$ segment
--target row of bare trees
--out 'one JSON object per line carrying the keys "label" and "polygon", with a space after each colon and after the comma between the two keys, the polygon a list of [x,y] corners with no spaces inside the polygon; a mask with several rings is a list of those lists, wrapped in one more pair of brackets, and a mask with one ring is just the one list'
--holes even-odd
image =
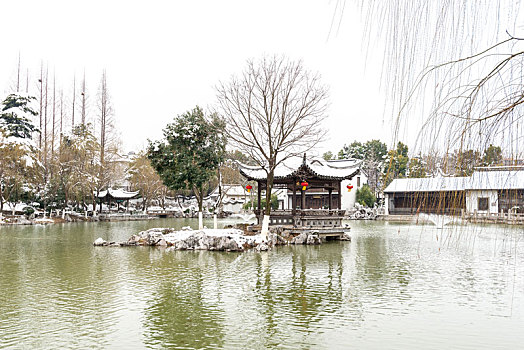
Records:
{"label": "row of bare trees", "polygon": [[[33,133],[33,151],[39,162],[39,175],[35,180],[36,188],[35,195],[45,203],[61,201],[65,204],[73,198],[84,203],[94,201],[93,194],[110,186],[115,177],[115,168],[112,164],[117,157],[120,144],[115,124],[115,118],[109,91],[106,70],[102,72],[95,101],[91,101],[88,92],[85,71],[79,84],[75,75],[70,84],[61,84],[58,80],[56,69],[50,71],[48,63],[41,62],[35,75],[31,75],[29,68],[24,70],[19,56],[16,78],[10,88],[10,92],[15,94],[35,97],[33,108],[37,114],[32,121],[39,131]],[[71,84],[72,90],[63,87]],[[75,159],[70,158],[72,154],[78,155]],[[76,172],[75,177],[70,174]]]}

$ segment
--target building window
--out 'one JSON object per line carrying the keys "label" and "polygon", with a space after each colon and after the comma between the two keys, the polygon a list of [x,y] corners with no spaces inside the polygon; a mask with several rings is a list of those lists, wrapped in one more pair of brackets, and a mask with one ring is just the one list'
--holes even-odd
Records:
{"label": "building window", "polygon": [[357,188],[361,187],[360,186],[360,178],[361,177],[357,176]]}
{"label": "building window", "polygon": [[478,210],[481,211],[487,211],[489,207],[489,201],[487,197],[479,197],[478,200]]}

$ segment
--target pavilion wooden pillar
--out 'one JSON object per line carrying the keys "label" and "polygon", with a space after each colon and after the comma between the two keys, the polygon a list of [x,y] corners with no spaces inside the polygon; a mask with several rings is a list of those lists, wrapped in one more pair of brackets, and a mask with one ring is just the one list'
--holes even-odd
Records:
{"label": "pavilion wooden pillar", "polygon": [[331,210],[332,208],[332,190],[334,189],[330,188],[328,190],[329,195],[328,200],[328,209]]}
{"label": "pavilion wooden pillar", "polygon": [[258,220],[258,224],[261,224],[262,222],[261,217],[262,219],[262,216],[261,199],[262,192],[261,183],[260,181],[257,181],[257,204],[258,214],[257,218]]}
{"label": "pavilion wooden pillar", "polygon": [[341,181],[338,181],[338,196],[337,205],[337,209],[341,209]]}
{"label": "pavilion wooden pillar", "polygon": [[302,210],[306,209],[306,200],[305,191],[301,189],[301,208]]}
{"label": "pavilion wooden pillar", "polygon": [[293,187],[292,204],[292,215],[295,216],[296,214],[296,180],[297,179],[293,179]]}

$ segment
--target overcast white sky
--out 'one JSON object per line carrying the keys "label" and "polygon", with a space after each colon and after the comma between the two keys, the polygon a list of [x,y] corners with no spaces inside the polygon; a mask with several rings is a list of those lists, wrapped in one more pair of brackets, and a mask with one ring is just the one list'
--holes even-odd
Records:
{"label": "overcast white sky", "polygon": [[[79,79],[85,67],[89,99],[94,103],[102,69],[106,69],[117,122],[125,150],[136,150],[145,146],[147,140],[161,137],[161,130],[173,117],[198,105],[207,108],[215,102],[215,84],[243,70],[247,58],[257,58],[264,54],[283,54],[293,59],[302,59],[307,68],[321,73],[324,83],[330,87],[330,103],[329,118],[325,125],[330,135],[318,151],[337,151],[346,143],[378,138],[390,144],[389,116],[383,116],[385,99],[379,90],[381,62],[380,49],[367,57],[361,44],[362,28],[360,14],[348,1],[338,30],[338,16],[328,37],[337,1],[82,1],[16,1],[3,2],[0,17],[1,52],[0,57],[0,92],[7,92],[15,77],[19,51],[21,55],[23,72],[29,67],[30,86],[35,92],[41,60],[48,63],[50,71],[55,68],[59,85],[63,86],[66,96],[70,93],[74,73]],[[95,119],[97,109],[91,108],[88,118]]]}

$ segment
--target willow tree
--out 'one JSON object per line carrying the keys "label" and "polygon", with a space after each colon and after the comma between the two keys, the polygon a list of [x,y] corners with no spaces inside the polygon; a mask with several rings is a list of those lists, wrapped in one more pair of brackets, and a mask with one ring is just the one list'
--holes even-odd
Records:
{"label": "willow tree", "polygon": [[[305,69],[301,61],[292,61],[285,58],[275,57],[265,57],[257,61],[249,60],[245,69],[240,75],[232,77],[229,82],[219,84],[217,88],[219,113],[223,116],[227,125],[226,132],[230,142],[236,148],[250,156],[267,174],[266,191],[266,203],[270,203],[275,171],[276,167],[290,157],[300,155],[316,146],[326,133],[321,126],[326,116],[327,98],[327,89],[320,81],[320,76]],[[271,208],[268,204],[265,209],[262,228],[262,235],[267,235]]]}
{"label": "willow tree", "polygon": [[173,190],[193,190],[198,203],[199,213],[199,229],[203,229],[202,217],[203,201],[207,184],[215,174],[224,157],[226,141],[223,132],[225,124],[215,115],[206,117],[202,109],[198,106],[192,110],[176,117],[173,123],[167,125],[163,131],[164,139],[154,142],[149,142],[147,153],[153,167],[158,173],[167,187]]}
{"label": "willow tree", "polygon": [[384,74],[388,103],[394,118],[394,134],[396,135],[408,125],[416,124],[422,126],[416,146],[431,154],[436,149],[445,154],[475,148],[481,153],[491,145],[503,143],[508,155],[517,158],[522,155],[522,137],[524,130],[522,120],[522,105],[524,101],[524,43],[521,24],[517,21],[521,1],[503,0],[490,0],[468,1],[456,0],[414,1],[395,0],[357,2],[361,8],[366,25],[365,35],[370,48],[383,43]]}

